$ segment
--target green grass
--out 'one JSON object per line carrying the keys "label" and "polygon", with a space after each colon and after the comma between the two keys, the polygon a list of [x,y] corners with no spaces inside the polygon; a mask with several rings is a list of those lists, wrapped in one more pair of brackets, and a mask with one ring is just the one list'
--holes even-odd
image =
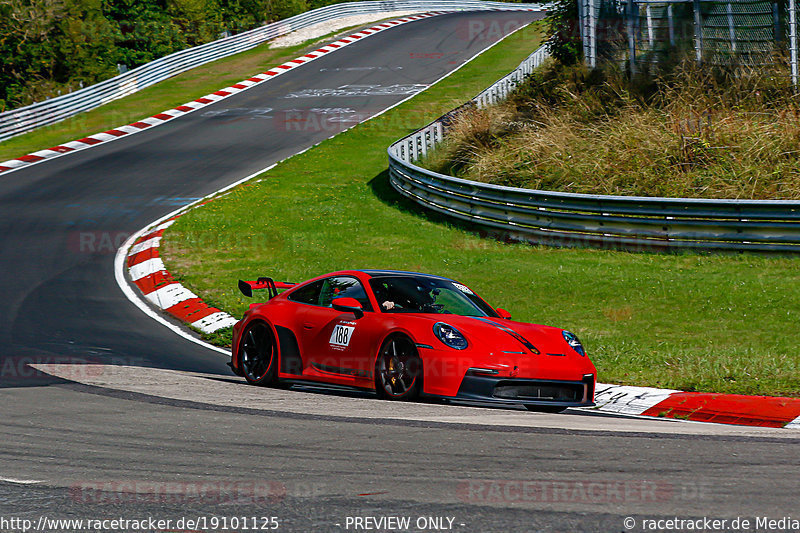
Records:
{"label": "green grass", "polygon": [[[600,381],[691,390],[800,396],[800,362],[797,326],[800,316],[800,271],[796,260],[743,256],[654,255],[592,250],[554,249],[486,240],[467,230],[424,212],[395,193],[388,183],[386,149],[390,143],[467,99],[513,68],[538,43],[509,39],[445,80],[402,105],[277,166],[260,178],[183,216],[167,231],[161,252],[168,267],[189,289],[238,317],[250,302],[238,293],[236,281],[267,274],[278,280],[301,281],[317,274],[344,268],[386,268],[415,270],[455,277],[471,286],[494,305],[511,310],[515,319],[570,328],[581,337],[598,369]],[[224,334],[215,341],[225,344]]]}
{"label": "green grass", "polygon": [[255,48],[196,68],[149,87],[129,96],[65,120],[4,141],[0,145],[0,162],[81,138],[119,126],[129,124],[185,103],[235,83],[302,55],[314,44],[353,29],[346,28],[316,39],[291,47],[271,49],[268,42]]}

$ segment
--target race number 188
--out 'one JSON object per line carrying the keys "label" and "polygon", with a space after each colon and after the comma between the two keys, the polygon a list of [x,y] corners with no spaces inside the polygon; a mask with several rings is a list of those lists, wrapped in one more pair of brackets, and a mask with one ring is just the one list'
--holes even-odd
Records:
{"label": "race number 188", "polygon": [[351,339],[354,328],[353,326],[336,325],[333,331],[329,341],[331,345],[341,346],[345,347],[348,346]]}

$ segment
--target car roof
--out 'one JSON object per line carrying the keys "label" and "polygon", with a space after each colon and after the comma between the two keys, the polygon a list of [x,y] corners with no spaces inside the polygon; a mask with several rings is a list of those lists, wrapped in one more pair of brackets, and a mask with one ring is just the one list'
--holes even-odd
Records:
{"label": "car roof", "polygon": [[359,270],[359,271],[372,277],[395,276],[417,276],[442,280],[453,281],[450,278],[422,273],[406,271],[387,270],[369,269]]}

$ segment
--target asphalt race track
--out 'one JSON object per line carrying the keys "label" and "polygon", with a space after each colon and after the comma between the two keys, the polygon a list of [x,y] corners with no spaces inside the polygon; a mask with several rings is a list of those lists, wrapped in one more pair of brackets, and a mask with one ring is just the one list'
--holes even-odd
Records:
{"label": "asphalt race track", "polygon": [[[114,252],[127,236],[164,214],[272,164],[402,100],[436,80],[493,42],[493,36],[469,34],[470,23],[479,20],[509,30],[541,15],[516,13],[463,13],[430,18],[381,32],[219,103],[135,135],[3,175],[0,179],[0,498],[0,531],[22,531],[20,520],[57,519],[171,519],[172,523],[138,528],[109,525],[106,530],[272,531],[335,531],[683,531],[691,528],[649,527],[644,518],[728,519],[726,532],[757,530],[733,526],[733,519],[782,519],[796,510],[799,473],[797,432],[614,417],[576,411],[555,415],[426,403],[393,404],[357,394],[315,390],[275,392],[246,386],[227,369],[224,356],[183,339],[141,313],[119,290],[113,272]],[[386,520],[390,517],[409,518],[408,528]],[[47,531],[78,530],[49,524]]]}

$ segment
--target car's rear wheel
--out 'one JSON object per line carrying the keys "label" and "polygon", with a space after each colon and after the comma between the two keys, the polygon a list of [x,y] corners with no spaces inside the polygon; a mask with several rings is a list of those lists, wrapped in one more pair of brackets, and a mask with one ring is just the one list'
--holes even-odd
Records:
{"label": "car's rear wheel", "polygon": [[376,392],[381,398],[393,400],[412,400],[418,398],[422,390],[423,373],[422,361],[417,352],[415,344],[408,338],[403,336],[394,336],[385,341],[380,351],[376,362],[375,377]]}
{"label": "car's rear wheel", "polygon": [[247,326],[240,341],[239,356],[240,366],[247,381],[252,384],[259,385],[274,385],[276,381],[277,358],[274,337],[268,324],[261,321],[256,321]]}
{"label": "car's rear wheel", "polygon": [[566,407],[557,406],[553,406],[526,404],[525,407],[530,411],[545,413],[560,413],[567,409]]}

